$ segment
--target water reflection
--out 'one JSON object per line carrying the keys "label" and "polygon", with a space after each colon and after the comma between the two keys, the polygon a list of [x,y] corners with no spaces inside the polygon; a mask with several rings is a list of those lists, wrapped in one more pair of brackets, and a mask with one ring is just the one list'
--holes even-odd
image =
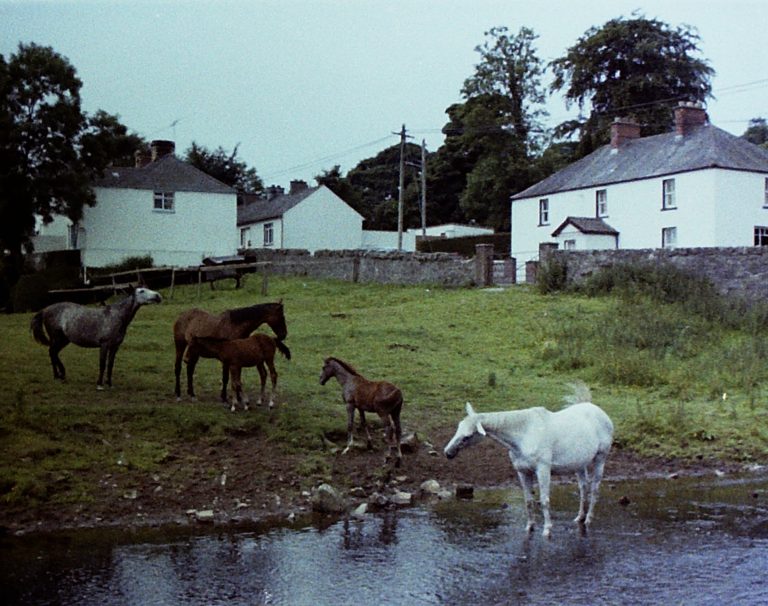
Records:
{"label": "water reflection", "polygon": [[[605,487],[593,529],[585,536],[570,522],[577,499],[572,486],[555,486],[554,537],[550,542],[524,532],[525,514],[518,490],[480,492],[474,501],[445,501],[431,506],[325,523],[298,529],[278,528],[194,535],[146,533],[128,536],[115,533],[79,533],[71,536],[0,540],[2,600],[4,604],[292,604],[434,604],[457,603],[508,604],[588,604],[645,603],[751,604],[768,602],[764,573],[768,562],[768,482],[767,478],[639,482]],[[617,505],[619,494],[631,497],[627,507]]]}

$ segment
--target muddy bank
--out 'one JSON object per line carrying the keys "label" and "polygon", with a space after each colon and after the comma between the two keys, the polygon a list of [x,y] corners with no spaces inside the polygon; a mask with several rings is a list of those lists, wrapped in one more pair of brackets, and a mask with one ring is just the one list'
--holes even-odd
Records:
{"label": "muddy bank", "polygon": [[[402,465],[398,470],[384,465],[385,448],[383,440],[377,440],[373,452],[359,447],[342,456],[334,451],[333,444],[326,442],[326,452],[308,460],[306,455],[285,454],[283,445],[265,440],[259,436],[243,436],[216,447],[208,447],[202,452],[191,447],[185,452],[174,452],[159,471],[150,474],[126,468],[119,473],[94,473],[87,479],[92,487],[91,495],[64,505],[43,504],[31,509],[4,504],[0,508],[0,532],[15,534],[97,527],[119,527],[127,529],[155,526],[200,524],[193,512],[212,512],[211,524],[229,525],[304,515],[310,513],[309,494],[314,486],[325,480],[344,493],[355,488],[350,504],[364,500],[373,493],[387,494],[397,489],[417,495],[424,480],[434,480],[452,492],[458,484],[470,484],[476,487],[501,487],[516,483],[516,476],[504,450],[489,440],[449,462],[442,454],[442,447],[451,436],[446,432],[417,442],[414,448],[405,451]],[[682,461],[642,457],[615,447],[606,466],[605,481],[647,477],[669,477],[740,472],[745,468],[742,464],[703,460]],[[617,499],[608,486],[601,496],[605,499]],[[555,477],[555,482],[574,481],[571,477]]]}

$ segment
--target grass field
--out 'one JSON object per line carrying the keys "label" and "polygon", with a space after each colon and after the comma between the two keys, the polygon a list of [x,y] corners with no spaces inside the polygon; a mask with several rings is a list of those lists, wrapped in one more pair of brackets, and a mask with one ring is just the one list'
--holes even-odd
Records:
{"label": "grass field", "polygon": [[[335,355],[353,364],[364,376],[389,380],[400,386],[405,394],[404,427],[424,435],[458,422],[468,399],[480,412],[538,406],[559,409],[570,383],[582,379],[592,388],[593,399],[613,417],[620,446],[646,455],[747,461],[764,460],[768,452],[765,334],[720,327],[668,305],[571,295],[543,296],[521,286],[501,291],[392,286],[272,277],[267,298],[260,295],[261,281],[253,277],[241,290],[225,282],[215,291],[181,287],[161,304],[140,309],[116,358],[113,389],[97,392],[98,352],[69,345],[61,354],[67,369],[67,383],[54,382],[46,348],[34,343],[29,330],[31,314],[0,315],[0,503],[71,502],[93,498],[93,486],[79,480],[93,470],[137,469],[150,473],[162,468],[177,444],[198,443],[203,447],[219,444],[237,433],[258,431],[309,461],[321,455],[319,434],[343,430],[346,417],[336,382],[320,387],[318,378],[324,356]],[[277,356],[281,400],[268,423],[265,410],[234,414],[217,402],[221,368],[212,360],[201,360],[196,375],[199,402],[174,399],[172,324],[178,314],[194,305],[214,312],[276,299],[284,300],[292,361]],[[255,370],[245,371],[243,381],[253,400],[258,380]]]}

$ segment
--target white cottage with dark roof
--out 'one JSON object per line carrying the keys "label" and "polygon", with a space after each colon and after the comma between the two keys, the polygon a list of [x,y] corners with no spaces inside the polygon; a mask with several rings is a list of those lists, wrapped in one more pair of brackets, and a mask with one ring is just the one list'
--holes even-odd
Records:
{"label": "white cottage with dark roof", "polygon": [[511,198],[511,255],[522,269],[527,261],[537,260],[540,243],[558,243],[560,248],[581,249],[619,248],[632,249],[671,247],[738,247],[768,244],[768,151],[709,124],[704,108],[694,104],[683,104],[675,109],[675,132],[641,138],[638,124],[620,120],[613,124],[610,143]]}
{"label": "white cottage with dark roof", "polygon": [[238,209],[237,223],[241,248],[302,249],[312,252],[322,249],[329,250],[356,249],[361,247],[363,217],[326,186],[310,187],[303,181],[292,181],[289,193],[284,195],[279,187],[276,192],[269,188],[267,197],[253,196],[244,196],[245,203]]}
{"label": "white cottage with dark roof", "polygon": [[128,257],[151,255],[156,266],[182,266],[199,265],[204,257],[234,255],[237,250],[236,227],[237,215],[237,198],[235,190],[174,156],[175,144],[169,141],[152,141],[151,154],[137,154],[136,166],[130,167],[111,167],[105,170],[104,177],[92,185],[98,202],[95,206],[84,208],[82,221],[76,226],[60,216],[52,224],[42,227],[35,246],[36,250],[81,249],[81,263],[87,267],[98,267],[118,263]]}

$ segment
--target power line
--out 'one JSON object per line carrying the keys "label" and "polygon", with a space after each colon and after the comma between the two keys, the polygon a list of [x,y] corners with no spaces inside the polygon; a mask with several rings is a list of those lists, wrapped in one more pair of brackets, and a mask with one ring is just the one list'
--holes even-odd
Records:
{"label": "power line", "polygon": [[326,156],[307,161],[301,164],[280,170],[263,177],[264,180],[271,180],[298,171],[311,167],[317,164],[327,162],[347,155],[351,153],[383,142],[390,139],[392,135],[388,135],[379,139],[366,143]]}

